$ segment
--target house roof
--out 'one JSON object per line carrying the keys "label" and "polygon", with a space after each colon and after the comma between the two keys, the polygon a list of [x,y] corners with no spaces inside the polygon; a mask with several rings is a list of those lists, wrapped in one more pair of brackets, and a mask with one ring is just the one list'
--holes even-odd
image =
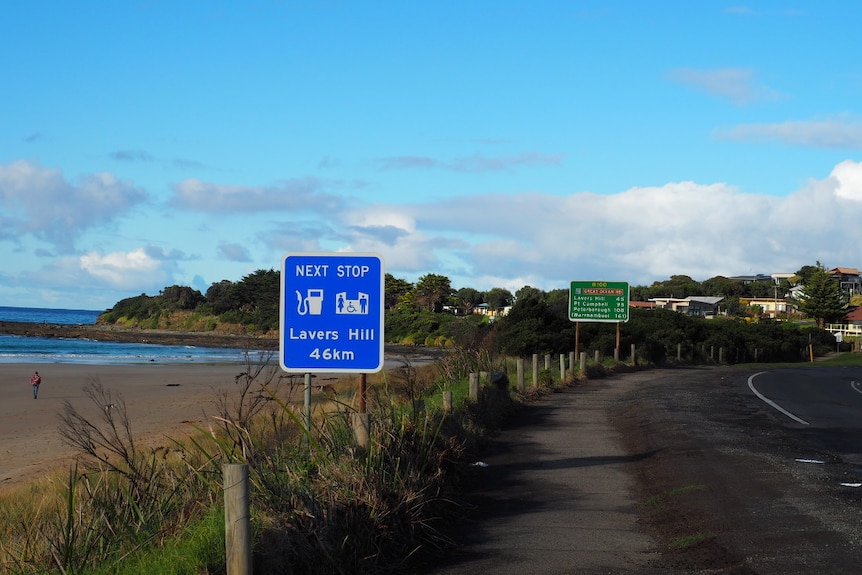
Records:
{"label": "house roof", "polygon": [[862,307],[855,307],[850,310],[843,316],[842,321],[847,322],[862,321]]}
{"label": "house roof", "polygon": [[855,268],[843,267],[837,267],[830,270],[830,274],[855,275],[857,276],[862,275],[862,272]]}
{"label": "house roof", "polygon": [[630,307],[637,308],[655,308],[657,304],[653,301],[630,301],[629,303]]}
{"label": "house roof", "polygon": [[691,301],[695,301],[712,305],[714,305],[720,302],[724,299],[723,297],[709,296],[690,296],[684,299]]}

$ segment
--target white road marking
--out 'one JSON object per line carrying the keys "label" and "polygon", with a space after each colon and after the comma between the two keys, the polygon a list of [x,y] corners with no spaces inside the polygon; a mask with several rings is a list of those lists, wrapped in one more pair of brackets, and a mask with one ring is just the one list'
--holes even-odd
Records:
{"label": "white road marking", "polygon": [[767,372],[759,372],[754,374],[748,378],[748,386],[757,397],[775,409],[801,424],[806,425],[810,425],[809,423],[786,410],[773,401],[769,399],[756,390],[753,383],[754,378]]}
{"label": "white road marking", "polygon": [[858,393],[862,394],[862,383],[861,383],[854,380],[852,381],[851,382],[851,388]]}

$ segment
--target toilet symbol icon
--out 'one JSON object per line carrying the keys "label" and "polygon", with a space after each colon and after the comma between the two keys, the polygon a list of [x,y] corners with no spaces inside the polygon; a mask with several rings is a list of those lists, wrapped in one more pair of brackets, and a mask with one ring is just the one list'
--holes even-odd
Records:
{"label": "toilet symbol icon", "polygon": [[341,292],[336,295],[336,314],[343,315],[368,315],[369,309],[369,294],[358,291],[355,298],[350,299],[347,292]]}

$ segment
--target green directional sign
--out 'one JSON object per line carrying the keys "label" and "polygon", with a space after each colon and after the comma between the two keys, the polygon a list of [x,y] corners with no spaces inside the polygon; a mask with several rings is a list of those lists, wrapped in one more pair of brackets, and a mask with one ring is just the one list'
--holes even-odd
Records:
{"label": "green directional sign", "polygon": [[596,322],[627,322],[629,318],[629,284],[625,282],[583,281],[571,281],[569,297],[569,319],[573,321]]}

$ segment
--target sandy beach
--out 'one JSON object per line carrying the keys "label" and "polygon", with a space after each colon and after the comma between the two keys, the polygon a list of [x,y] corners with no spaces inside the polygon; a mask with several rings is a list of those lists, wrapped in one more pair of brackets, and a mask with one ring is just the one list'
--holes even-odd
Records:
{"label": "sandy beach", "polygon": [[[244,365],[232,364],[189,365],[185,364],[96,365],[61,364],[0,364],[0,489],[36,479],[72,460],[74,454],[71,448],[63,443],[58,432],[60,412],[66,399],[83,414],[96,408],[83,391],[84,385],[93,380],[100,382],[103,387],[121,395],[126,404],[135,437],[148,444],[171,445],[166,437],[177,438],[195,433],[194,426],[207,426],[216,411],[217,390],[236,389],[235,376],[246,370]],[[31,374],[37,370],[43,377],[38,399],[34,399],[29,381]]]}
{"label": "sandy beach", "polygon": [[[104,388],[121,395],[126,405],[136,440],[149,446],[172,445],[168,438],[178,439],[196,433],[195,426],[206,428],[217,413],[216,404],[220,390],[236,395],[235,377],[248,368],[243,364],[198,364],[150,363],[129,365],[27,364],[0,363],[0,489],[36,479],[72,460],[75,454],[62,440],[58,432],[60,412],[66,399],[83,414],[96,408],[82,390],[89,381],[98,381]],[[438,349],[387,346],[385,369],[396,369],[407,359],[415,366],[435,361],[445,352]],[[354,374],[315,374],[314,385],[332,384],[349,385],[359,377]],[[36,369],[42,375],[42,382],[38,399],[33,399],[30,377]],[[290,398],[302,404],[302,387]],[[301,387],[301,374],[296,376]]]}

